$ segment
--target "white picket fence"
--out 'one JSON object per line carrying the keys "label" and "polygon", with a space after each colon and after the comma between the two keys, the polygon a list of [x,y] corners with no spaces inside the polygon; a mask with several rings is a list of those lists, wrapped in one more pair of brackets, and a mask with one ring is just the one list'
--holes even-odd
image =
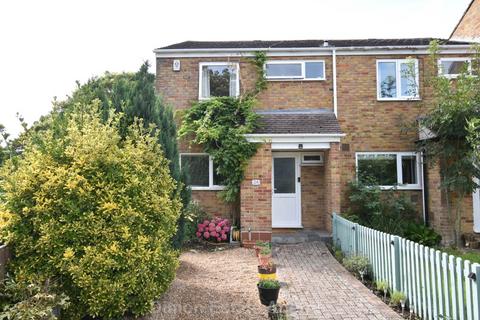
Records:
{"label": "white picket fence", "polygon": [[480,320],[480,264],[474,263],[419,244],[403,238],[365,227],[341,217],[333,213],[333,243],[347,256],[357,255],[366,257],[370,261],[373,280],[378,281],[385,281],[389,284],[390,290],[403,292],[407,298],[407,303],[416,315],[424,319]]}

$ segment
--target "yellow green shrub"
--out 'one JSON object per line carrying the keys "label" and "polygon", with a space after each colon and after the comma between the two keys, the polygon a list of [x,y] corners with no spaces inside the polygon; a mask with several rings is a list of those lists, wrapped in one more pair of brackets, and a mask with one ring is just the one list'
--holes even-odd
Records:
{"label": "yellow green shrub", "polygon": [[66,114],[61,112],[55,113],[44,129],[29,135],[22,156],[14,162],[9,162],[0,170],[1,196],[5,207],[2,211],[3,240],[9,243],[13,252],[12,270],[17,281],[38,281],[44,279],[55,279],[60,285],[61,290],[69,296],[71,303],[67,314],[69,319],[77,319],[87,314],[107,319],[118,317],[127,312],[139,315],[149,311],[155,299],[165,291],[174,277],[179,255],[171,248],[170,240],[176,229],[176,223],[181,207],[174,180],[170,176],[168,164],[156,139],[138,120],[130,128],[124,140],[118,133],[120,118],[112,113],[106,122],[101,120],[97,104],[87,106],[78,105]]}

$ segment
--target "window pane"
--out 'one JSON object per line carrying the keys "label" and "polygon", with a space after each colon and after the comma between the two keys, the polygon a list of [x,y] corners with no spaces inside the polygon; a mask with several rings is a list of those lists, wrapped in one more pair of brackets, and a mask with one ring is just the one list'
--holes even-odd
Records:
{"label": "window pane", "polygon": [[324,78],[323,62],[306,62],[305,65],[305,77],[308,78]]}
{"label": "window pane", "polygon": [[379,74],[379,79],[380,83],[379,85],[380,93],[380,97],[385,98],[394,98],[397,96],[396,91],[396,62],[378,62]]}
{"label": "window pane", "polygon": [[416,156],[412,155],[413,156],[402,156],[402,180],[403,184],[416,184],[418,183],[417,176]]}
{"label": "window pane", "polygon": [[230,66],[226,65],[214,65],[210,66],[203,66],[202,71],[202,79],[201,83],[202,87],[202,97],[206,98],[211,97],[232,96],[236,95],[236,70]]}
{"label": "window pane", "polygon": [[296,184],[295,177],[295,158],[274,158],[274,193],[296,193],[295,182]]}
{"label": "window pane", "polygon": [[442,74],[447,75],[457,75],[462,73],[463,72],[467,72],[468,66],[466,62],[467,61],[441,61],[441,70]]}
{"label": "window pane", "polygon": [[185,169],[188,176],[188,185],[193,186],[202,186],[209,187],[209,159],[208,155],[181,155],[181,166]]}
{"label": "window pane", "polygon": [[214,161],[213,166],[213,183],[214,185],[218,185],[220,186],[225,185],[224,180],[225,182],[225,177],[217,173],[217,167],[218,167],[216,163]]}
{"label": "window pane", "polygon": [[401,81],[401,95],[405,97],[413,97],[417,96],[417,88],[416,81],[415,66],[410,63],[401,63],[400,65]]}
{"label": "window pane", "polygon": [[360,182],[371,185],[391,186],[397,184],[397,175],[396,154],[386,154],[384,155],[358,155],[358,178]]}
{"label": "window pane", "polygon": [[302,75],[302,67],[301,63],[287,63],[283,64],[266,64],[266,76],[269,77],[301,77]]}

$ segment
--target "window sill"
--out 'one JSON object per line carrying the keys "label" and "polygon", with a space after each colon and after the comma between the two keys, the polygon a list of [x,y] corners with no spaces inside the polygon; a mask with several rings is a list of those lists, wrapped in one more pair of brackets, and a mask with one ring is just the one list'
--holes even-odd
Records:
{"label": "window sill", "polygon": [[391,101],[419,101],[423,100],[419,97],[417,98],[377,98],[377,101],[383,101],[381,102],[388,101],[386,102]]}
{"label": "window sill", "polygon": [[413,185],[411,186],[380,186],[378,187],[382,190],[390,190],[394,189],[399,191],[408,190],[417,191],[421,191],[422,189],[422,187],[418,185]]}
{"label": "window sill", "polygon": [[192,186],[190,187],[192,191],[218,191],[225,190],[226,187],[224,186],[214,186],[208,187],[196,186]]}
{"label": "window sill", "polygon": [[207,97],[209,98],[203,97],[199,97],[198,100],[201,101],[206,101],[210,100],[214,98],[221,98],[225,97],[238,98],[239,96],[240,95],[236,95],[234,96],[227,96],[211,97]]}
{"label": "window sill", "polygon": [[305,81],[312,82],[318,81],[316,82],[326,81],[326,78],[310,79],[303,79],[297,78],[299,79],[293,78],[267,78],[265,79],[269,82],[303,82]]}

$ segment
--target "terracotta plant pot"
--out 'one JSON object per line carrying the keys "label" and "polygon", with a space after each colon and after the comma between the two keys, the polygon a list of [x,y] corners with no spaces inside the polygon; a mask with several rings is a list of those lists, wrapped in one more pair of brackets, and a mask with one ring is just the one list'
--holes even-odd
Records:
{"label": "terracotta plant pot", "polygon": [[271,267],[258,266],[258,274],[259,280],[276,280],[276,266],[274,263]]}
{"label": "terracotta plant pot", "polygon": [[259,264],[262,266],[266,266],[270,264],[271,262],[271,257],[272,257],[271,253],[267,255],[262,255],[264,254],[259,253],[258,257],[259,261]]}
{"label": "terracotta plant pot", "polygon": [[272,304],[276,304],[278,299],[280,288],[274,289],[261,288],[257,283],[257,286],[259,293],[260,300],[263,305],[268,306]]}

